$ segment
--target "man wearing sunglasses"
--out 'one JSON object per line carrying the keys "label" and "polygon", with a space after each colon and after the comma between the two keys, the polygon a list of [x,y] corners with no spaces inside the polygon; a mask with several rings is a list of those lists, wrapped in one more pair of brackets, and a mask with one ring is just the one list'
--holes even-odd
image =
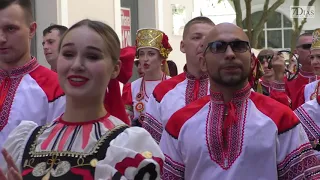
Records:
{"label": "man wearing sunglasses", "polygon": [[184,72],[168,80],[164,81],[157,85],[149,99],[146,109],[146,117],[144,121],[143,126],[153,137],[159,144],[162,132],[168,120],[174,112],[195,100],[207,95],[209,92],[209,82],[208,75],[200,71],[198,47],[200,47],[205,37],[214,26],[214,24],[208,17],[195,17],[187,23],[184,29],[183,38],[180,45],[180,51],[186,54],[186,65],[184,69]]}
{"label": "man wearing sunglasses", "polygon": [[289,105],[289,103],[293,110],[296,108],[298,103],[296,102],[300,95],[299,94],[300,89],[305,86],[305,85],[314,81],[318,79],[318,77],[314,74],[313,69],[311,63],[310,54],[310,50],[312,42],[312,33],[305,33],[300,35],[297,41],[297,45],[295,50],[294,53],[298,55],[299,61],[301,65],[302,65],[299,73],[296,79],[291,80],[293,81],[288,81],[284,79],[285,73],[283,72],[284,64],[282,63],[277,63],[272,65],[273,68],[275,73],[275,80],[272,84],[273,88],[279,92],[280,93],[284,93],[288,95],[289,99],[289,101],[292,101],[292,104],[288,102],[288,106]]}
{"label": "man wearing sunglasses", "polygon": [[271,82],[273,82],[274,78],[274,72],[272,68],[270,70],[269,65],[269,63],[274,56],[276,52],[271,49],[264,49],[260,51],[257,57],[259,61],[263,68],[264,74],[260,82],[262,86],[262,88],[263,94],[269,96],[270,94],[271,86]]}
{"label": "man wearing sunglasses", "polygon": [[320,171],[320,165],[302,127],[290,108],[268,97],[252,91],[248,81],[249,75],[255,63],[251,55],[249,41],[245,32],[235,24],[223,23],[215,26],[205,39],[205,49],[203,55],[200,59],[200,66],[203,71],[209,74],[210,84],[210,95],[204,97],[189,104],[172,115],[167,124],[159,145],[166,157],[163,174],[163,178],[195,180],[201,179],[244,179],[248,180],[265,179],[313,179]]}

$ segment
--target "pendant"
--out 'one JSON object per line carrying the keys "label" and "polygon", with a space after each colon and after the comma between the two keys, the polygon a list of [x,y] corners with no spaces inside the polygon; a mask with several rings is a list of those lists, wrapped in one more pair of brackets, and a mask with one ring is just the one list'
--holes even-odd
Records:
{"label": "pendant", "polygon": [[141,92],[139,92],[136,97],[137,102],[138,101],[141,101],[144,97],[143,93]]}
{"label": "pendant", "polygon": [[142,114],[141,114],[138,119],[139,123],[142,125],[145,119],[145,116]]}
{"label": "pendant", "polygon": [[144,104],[142,102],[138,102],[140,103],[137,103],[135,107],[136,111],[140,112],[141,113],[144,109]]}

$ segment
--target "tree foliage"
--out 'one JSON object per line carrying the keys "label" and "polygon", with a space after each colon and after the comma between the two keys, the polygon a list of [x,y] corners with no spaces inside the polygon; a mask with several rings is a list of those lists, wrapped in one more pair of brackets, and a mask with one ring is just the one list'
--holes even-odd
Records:
{"label": "tree foliage", "polygon": [[243,28],[245,22],[245,27],[247,28],[247,32],[250,42],[250,43],[253,48],[257,48],[258,44],[259,34],[263,31],[264,25],[267,21],[268,19],[277,8],[285,2],[285,0],[276,0],[270,7],[269,4],[269,0],[265,0],[263,8],[262,15],[259,22],[253,26],[252,22],[252,18],[251,14],[252,14],[251,8],[251,4],[252,0],[244,0],[245,2],[246,15],[246,19],[243,23],[242,13],[241,0],[232,0],[236,14],[236,23],[239,27]]}

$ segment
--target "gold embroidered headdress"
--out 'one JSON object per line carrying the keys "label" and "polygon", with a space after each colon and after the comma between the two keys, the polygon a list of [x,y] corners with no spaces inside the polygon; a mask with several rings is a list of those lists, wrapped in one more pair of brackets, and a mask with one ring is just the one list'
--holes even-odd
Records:
{"label": "gold embroidered headdress", "polygon": [[172,48],[170,44],[169,45],[168,37],[165,33],[159,30],[155,29],[141,29],[137,31],[136,40],[136,45],[137,51],[142,48],[153,48],[159,50],[160,54],[166,59],[168,58],[169,54],[172,50]]}
{"label": "gold embroidered headdress", "polygon": [[312,43],[311,50],[314,49],[320,49],[320,28],[314,30],[312,36],[313,34],[313,39]]}
{"label": "gold embroidered headdress", "polygon": [[170,75],[168,65],[166,61],[169,55],[172,50],[172,48],[169,42],[168,37],[165,33],[159,30],[155,29],[147,28],[149,29],[141,29],[137,31],[136,40],[136,58],[140,58],[138,57],[138,53],[139,49],[144,48],[153,48],[159,51],[160,54],[165,60],[163,64],[163,71],[166,75]]}

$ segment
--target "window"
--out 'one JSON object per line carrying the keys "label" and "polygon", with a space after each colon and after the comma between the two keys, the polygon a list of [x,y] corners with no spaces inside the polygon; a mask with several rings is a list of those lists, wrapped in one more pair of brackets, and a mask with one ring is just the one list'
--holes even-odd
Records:
{"label": "window", "polygon": [[[284,15],[278,12],[274,12],[274,13],[270,15],[268,21],[264,24],[264,28],[262,32],[260,33],[258,41],[258,49],[269,48],[281,49],[285,49],[290,48],[291,40],[291,35],[293,31],[292,27],[292,23],[290,19],[289,19]],[[251,15],[253,28],[258,22],[259,22],[263,12],[261,11],[257,11],[259,12],[255,12]],[[245,21],[246,19],[243,21],[244,29],[246,29]]]}

